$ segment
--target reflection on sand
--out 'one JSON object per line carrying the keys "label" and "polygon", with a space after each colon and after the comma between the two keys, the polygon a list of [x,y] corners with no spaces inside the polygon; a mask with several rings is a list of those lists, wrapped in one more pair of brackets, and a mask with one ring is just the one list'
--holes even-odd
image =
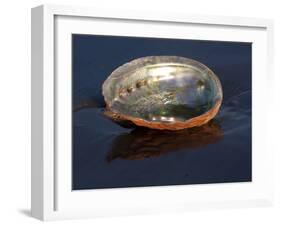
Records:
{"label": "reflection on sand", "polygon": [[124,133],[114,139],[112,148],[109,152],[107,156],[107,161],[109,162],[115,159],[119,158],[131,160],[142,159],[146,158],[159,156],[167,153],[172,152],[178,151],[184,149],[192,149],[204,146],[208,144],[213,143],[217,141],[222,138],[223,134],[219,125],[214,119],[208,123],[200,127],[196,127],[188,129],[176,131],[169,131],[153,130],[145,128],[140,127],[133,130],[129,133]]}

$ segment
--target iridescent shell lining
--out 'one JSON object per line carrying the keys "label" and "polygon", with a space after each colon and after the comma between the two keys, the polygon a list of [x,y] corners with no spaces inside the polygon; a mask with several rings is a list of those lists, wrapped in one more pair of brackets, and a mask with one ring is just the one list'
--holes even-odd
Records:
{"label": "iridescent shell lining", "polygon": [[103,93],[107,107],[107,115],[114,119],[130,121],[139,126],[143,126],[154,129],[158,129],[177,130],[201,125],[207,122],[216,115],[220,107],[222,100],[222,90],[220,82],[216,75],[206,66],[196,61],[182,57],[172,56],[152,56],[137,59],[123,65],[115,70],[107,79],[103,85]]}

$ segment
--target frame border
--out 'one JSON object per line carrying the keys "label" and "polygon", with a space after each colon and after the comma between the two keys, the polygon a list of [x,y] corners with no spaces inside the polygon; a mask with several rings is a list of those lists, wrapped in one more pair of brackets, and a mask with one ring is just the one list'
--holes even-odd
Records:
{"label": "frame border", "polygon": [[55,95],[54,62],[55,44],[54,39],[55,31],[54,20],[57,15],[65,16],[88,17],[118,19],[127,20],[158,21],[170,23],[189,23],[210,25],[235,26],[265,28],[267,33],[268,46],[267,53],[267,65],[269,84],[271,89],[273,85],[273,21],[268,19],[216,16],[209,16],[186,14],[162,13],[150,11],[143,12],[139,11],[120,11],[113,9],[106,9],[69,6],[47,5],[42,5],[31,9],[31,26],[32,30],[31,37],[31,100],[32,104],[31,111],[32,118],[31,127],[31,215],[41,220],[57,219],[55,215],[55,203],[56,198],[55,189],[56,184],[55,167],[56,163],[55,146],[55,129],[56,125],[55,112]]}

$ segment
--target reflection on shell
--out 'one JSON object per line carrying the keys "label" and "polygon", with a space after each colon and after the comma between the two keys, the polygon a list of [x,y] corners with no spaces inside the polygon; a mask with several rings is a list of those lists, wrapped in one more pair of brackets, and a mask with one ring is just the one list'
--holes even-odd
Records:
{"label": "reflection on shell", "polygon": [[217,113],[222,101],[222,90],[220,82],[216,75],[206,66],[196,61],[182,57],[172,56],[152,56],[150,57],[145,57],[134,60],[116,69],[107,79],[103,85],[103,93],[107,107],[107,115],[113,119],[130,121],[137,125],[155,129],[159,129],[176,130],[198,126],[204,124],[213,118]]}

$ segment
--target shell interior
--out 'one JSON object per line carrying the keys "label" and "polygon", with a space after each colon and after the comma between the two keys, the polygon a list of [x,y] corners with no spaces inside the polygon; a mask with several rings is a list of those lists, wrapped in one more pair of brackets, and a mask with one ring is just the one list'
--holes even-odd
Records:
{"label": "shell interior", "polygon": [[114,112],[136,118],[140,118],[149,121],[164,122],[171,123],[177,121],[184,121],[203,114],[213,108],[217,102],[222,99],[222,91],[220,82],[214,73],[206,66],[196,61],[181,57],[157,56],[155,57],[147,57],[138,59],[124,65],[115,70],[104,83],[103,88],[103,94],[108,107]]}

